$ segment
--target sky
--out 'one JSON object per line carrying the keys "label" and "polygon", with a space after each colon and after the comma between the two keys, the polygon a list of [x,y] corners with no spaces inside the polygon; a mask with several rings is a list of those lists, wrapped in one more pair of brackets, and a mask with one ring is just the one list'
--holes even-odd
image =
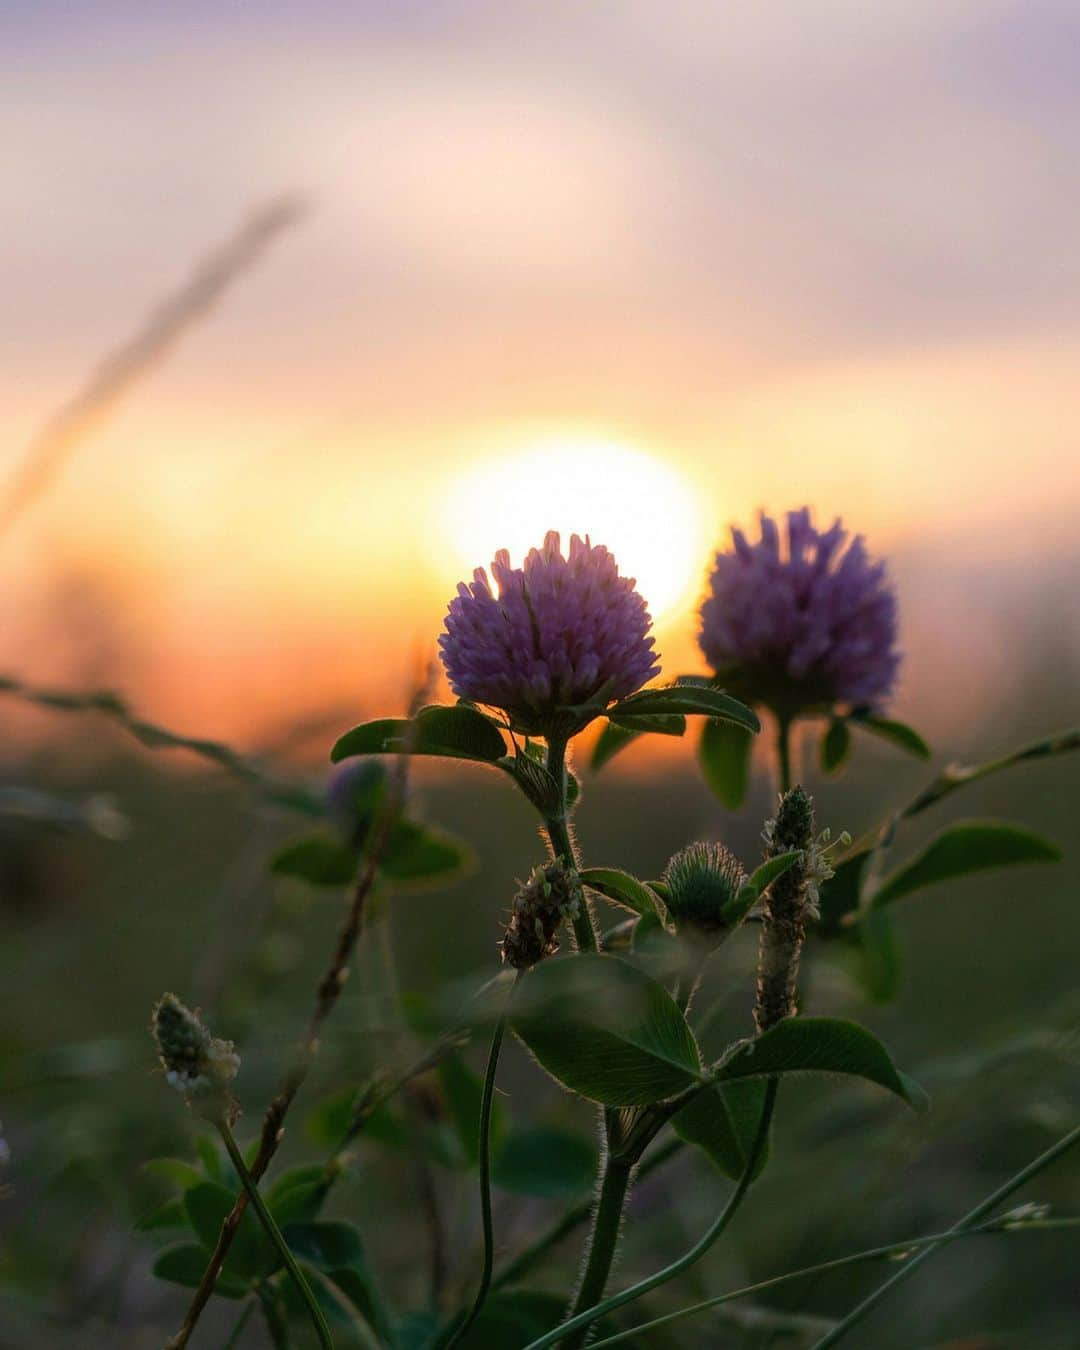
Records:
{"label": "sky", "polygon": [[48,422],[211,254],[271,201],[301,200],[306,211],[78,435],[45,490],[1,531],[0,668],[47,680],[102,680],[125,689],[162,720],[248,738],[292,708],[342,704],[361,712],[392,711],[436,633],[452,586],[505,540],[517,553],[552,524],[622,547],[657,613],[661,647],[682,669],[694,664],[693,613],[710,555],[730,524],[808,502],[825,524],[838,514],[894,565],[911,659],[902,698],[938,718],[941,664],[976,689],[999,675],[1008,645],[1049,614],[1076,634],[1080,319],[1080,13],[1075,4],[964,2],[729,6],[669,3],[69,4],[8,2],[0,9],[3,237],[0,336],[0,497]]}

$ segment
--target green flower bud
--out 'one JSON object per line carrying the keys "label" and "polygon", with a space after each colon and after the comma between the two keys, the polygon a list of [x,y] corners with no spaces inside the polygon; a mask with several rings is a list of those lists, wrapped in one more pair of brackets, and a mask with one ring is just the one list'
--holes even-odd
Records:
{"label": "green flower bud", "polygon": [[231,1111],[232,1106],[228,1086],[239,1070],[240,1061],[232,1042],[213,1037],[198,1015],[190,1010],[173,994],[167,992],[154,1007],[151,1026],[167,1081],[191,1102],[198,1102],[212,1113],[214,1109],[224,1107]]}
{"label": "green flower bud", "polygon": [[747,877],[741,863],[726,847],[719,843],[697,842],[680,851],[668,863],[662,878],[667,888],[667,908],[678,930],[698,934],[717,944],[729,936],[743,919],[752,897],[744,898],[743,890]]}
{"label": "green flower bud", "polygon": [[560,857],[546,864],[534,868],[529,880],[521,885],[514,898],[509,924],[501,944],[502,960],[516,969],[528,968],[558,951],[557,931],[563,919],[575,919],[581,912],[583,894],[580,879],[576,871],[565,864]]}

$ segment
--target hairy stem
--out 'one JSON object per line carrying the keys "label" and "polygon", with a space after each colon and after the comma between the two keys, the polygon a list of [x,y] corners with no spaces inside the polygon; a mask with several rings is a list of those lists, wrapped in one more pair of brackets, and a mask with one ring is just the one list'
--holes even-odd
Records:
{"label": "hairy stem", "polygon": [[605,1164],[591,1232],[585,1268],[567,1327],[574,1328],[563,1339],[564,1350],[578,1350],[587,1337],[591,1321],[580,1316],[601,1300],[616,1252],[633,1164],[608,1155]]}
{"label": "hairy stem", "polygon": [[869,1249],[843,1257],[833,1259],[767,1279],[702,1301],[609,1336],[593,1343],[589,1350],[596,1350],[641,1336],[645,1333],[715,1308],[727,1303],[772,1289],[800,1279],[823,1274],[848,1266],[869,1261],[900,1257],[911,1251],[945,1244],[961,1238],[1080,1227],[1080,1218],[1069,1217],[1058,1220],[1041,1220],[1018,1225],[1012,1230],[993,1223],[961,1230],[957,1229]]}
{"label": "hairy stem", "polygon": [[699,1241],[680,1258],[660,1271],[574,1316],[551,1332],[530,1343],[524,1350],[543,1350],[557,1344],[572,1345],[582,1343],[568,1339],[570,1333],[586,1328],[599,1318],[636,1299],[687,1270],[711,1248],[731,1222],[752,1182],[767,1141],[777,1092],[777,1079],[769,1080],[755,1139],[739,1182],[720,1215]]}
{"label": "hairy stem", "polygon": [[1080,1141],[1080,1126],[1077,1126],[1049,1149],[1017,1173],[956,1223],[942,1238],[926,1247],[917,1257],[903,1266],[857,1306],[831,1331],[812,1346],[812,1350],[824,1350],[835,1345],[856,1325],[893,1289],[908,1278],[922,1265],[931,1259],[951,1238],[974,1228],[984,1217],[1026,1183],[1044,1170]]}
{"label": "hairy stem", "polygon": [[[558,786],[559,806],[553,815],[545,818],[544,824],[554,856],[563,858],[568,865],[580,871],[580,861],[571,836],[569,826],[569,810],[567,801],[566,738],[552,737],[548,742],[546,766]],[[598,947],[597,935],[589,902],[586,897],[582,903],[581,913],[574,919],[573,926],[577,948],[582,951],[596,951]]]}
{"label": "hairy stem", "polygon": [[271,1213],[267,1207],[249,1170],[228,1124],[222,1118],[217,1124],[227,1151],[255,1211],[268,1237],[276,1249],[306,1306],[323,1350],[333,1350],[333,1340],[321,1309],[306,1279]]}

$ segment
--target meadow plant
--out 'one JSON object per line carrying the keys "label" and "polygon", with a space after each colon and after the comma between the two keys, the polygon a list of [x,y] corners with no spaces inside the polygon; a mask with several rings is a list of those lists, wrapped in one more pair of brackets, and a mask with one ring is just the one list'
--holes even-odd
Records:
{"label": "meadow plant", "polygon": [[[975,779],[1078,746],[1076,734],[1041,742],[985,766],[949,769],[857,843],[841,832],[834,846],[816,818],[828,813],[795,778],[792,726],[815,718],[823,730],[823,767],[836,772],[849,755],[851,726],[861,726],[922,757],[928,752],[918,734],[885,716],[899,668],[896,603],[884,571],[838,523],[819,534],[805,509],[789,513],[784,533],[764,514],[757,544],[735,529],[732,550],[717,555],[697,635],[712,672],[654,682],[660,671],[646,602],[606,549],[574,536],[565,555],[554,532],[516,568],[503,551],[450,601],[439,650],[456,704],[417,703],[409,716],[367,722],[343,734],[331,752],[340,769],[321,806],[327,825],[277,852],[272,868],[312,886],[348,886],[346,914],[309,1023],[248,1158],[235,1143],[237,1053],[171,994],[155,1007],[153,1028],[166,1078],[221,1135],[238,1184],[208,1211],[207,1178],[184,1176],[183,1209],[197,1238],[163,1250],[155,1268],[164,1279],[196,1287],[193,1303],[171,1347],[187,1345],[211,1296],[239,1297],[262,1309],[274,1345],[289,1346],[310,1320],[322,1345],[538,1350],[649,1341],[657,1327],[822,1270],[888,1255],[901,1259],[893,1275],[816,1343],[835,1346],[893,1286],[949,1243],[973,1235],[1065,1226],[1039,1210],[999,1212],[1004,1201],[1080,1139],[1075,1129],[949,1229],[776,1276],[635,1326],[618,1325],[622,1309],[694,1266],[727,1231],[769,1160],[771,1127],[789,1074],[860,1077],[919,1111],[928,1099],[870,1030],[853,1021],[807,1013],[798,977],[807,950],[831,945],[854,957],[867,995],[888,999],[901,979],[889,928],[889,907],[913,892],[984,868],[1054,860],[1053,844],[1003,821],[955,822],[890,872],[891,849],[903,826]],[[443,880],[464,864],[466,849],[452,836],[415,818],[402,767],[414,756],[437,757],[504,773],[539,817],[547,857],[527,858],[491,971],[457,1023],[437,1034],[405,1073],[381,1072],[334,1107],[331,1156],[284,1172],[262,1196],[260,1185],[279,1144],[287,1112],[304,1085],[376,896],[392,904],[395,887]],[[444,1295],[410,1314],[392,1311],[352,1225],[323,1217],[324,1203],[386,1105],[453,1063],[457,1096],[472,1094],[464,1145],[476,1165],[482,1249],[479,1279],[467,1297]],[[707,780],[727,806],[744,801],[760,711],[772,718],[776,810],[763,826],[760,858],[741,858],[721,839],[690,841],[648,879],[585,858],[572,824],[582,789],[573,769],[577,737],[601,721],[588,758],[595,773],[632,741],[648,736],[682,737],[690,720],[703,726],[700,756]],[[497,1270],[491,1171],[500,1055],[509,1032],[562,1090],[596,1109],[599,1167],[592,1203],[575,1204]],[[733,1185],[711,1224],[681,1258],[612,1294],[608,1289],[632,1182],[686,1148],[699,1149]],[[745,926],[757,928],[756,991],[743,1012],[743,1034],[707,1055],[695,995],[709,960]],[[559,1243],[588,1221],[577,1287],[541,1298],[525,1283]],[[491,1033],[483,1082],[469,1079],[460,1046],[483,1027]],[[531,1165],[540,1176],[555,1163],[539,1150]]]}

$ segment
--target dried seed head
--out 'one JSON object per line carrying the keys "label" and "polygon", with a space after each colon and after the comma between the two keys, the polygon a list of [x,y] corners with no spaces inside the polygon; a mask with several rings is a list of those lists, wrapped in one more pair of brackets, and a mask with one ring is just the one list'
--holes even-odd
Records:
{"label": "dried seed head", "polygon": [[557,930],[564,918],[574,919],[580,914],[583,901],[581,881],[576,871],[559,858],[535,868],[527,881],[521,885],[513,900],[510,919],[501,947],[503,961],[516,969],[527,969],[558,950]]}
{"label": "dried seed head", "polygon": [[167,1081],[193,1104],[198,1104],[211,1114],[222,1107],[231,1112],[232,1106],[228,1085],[239,1071],[240,1061],[232,1042],[213,1037],[198,1015],[190,1010],[173,994],[167,992],[154,1007],[151,1026]]}

